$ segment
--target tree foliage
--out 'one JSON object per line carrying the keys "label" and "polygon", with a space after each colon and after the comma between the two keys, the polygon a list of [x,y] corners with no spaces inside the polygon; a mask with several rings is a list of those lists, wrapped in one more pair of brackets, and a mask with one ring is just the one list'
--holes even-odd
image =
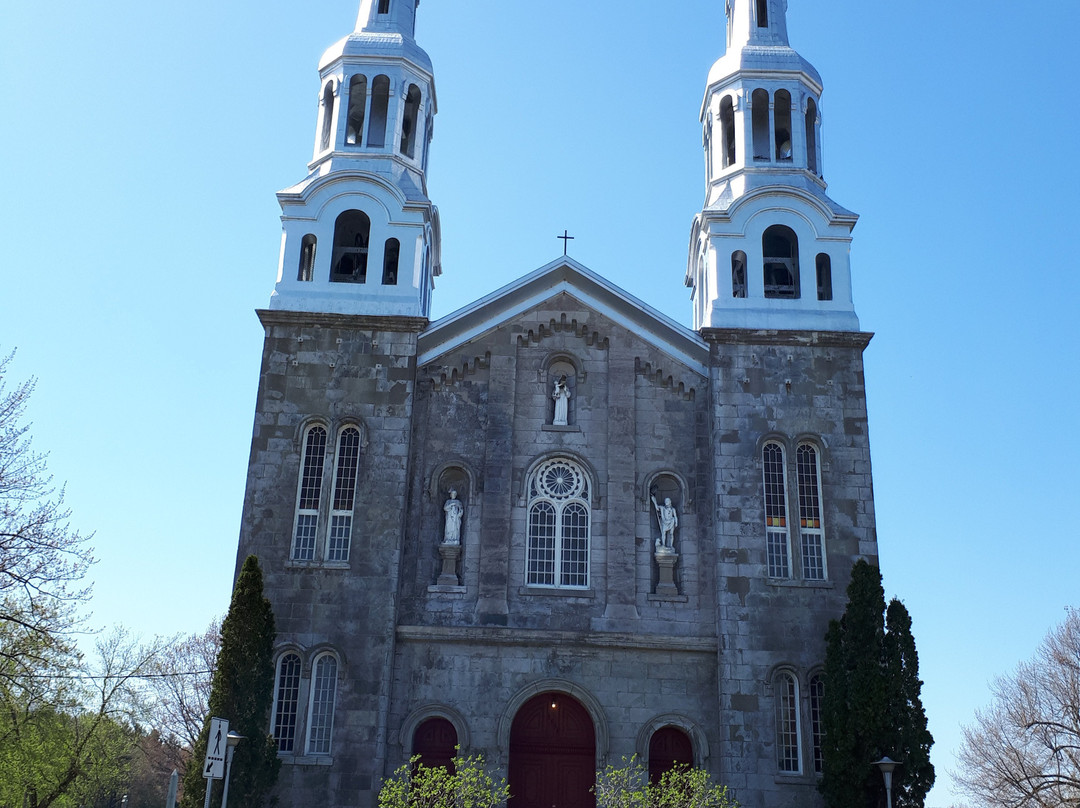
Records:
{"label": "tree foliage", "polygon": [[822,719],[825,736],[823,748],[823,775],[820,788],[830,808],[876,808],[885,804],[883,777],[871,763],[886,756],[901,762],[893,777],[893,805],[897,808],[921,808],[936,774],[928,756],[932,742],[922,703],[917,654],[909,614],[901,602],[893,599],[887,609],[879,570],[862,560],[854,566],[848,592],[849,603],[841,619],[832,621],[826,636],[825,690]]}
{"label": "tree foliage", "polygon": [[174,739],[190,750],[194,748],[208,713],[213,674],[221,644],[221,621],[215,618],[204,632],[192,634],[165,647],[155,663],[154,677],[149,681],[154,696],[150,724],[165,738]]}
{"label": "tree foliage", "polygon": [[710,775],[705,770],[684,766],[677,766],[664,773],[658,783],[651,782],[643,766],[635,758],[623,759],[621,766],[610,765],[597,774],[595,790],[597,808],[736,808],[736,804],[729,797],[727,787],[712,782]]}
{"label": "tree foliage", "polygon": [[246,737],[236,748],[230,780],[230,806],[237,808],[261,808],[275,783],[280,765],[275,741],[267,732],[274,685],[273,646],[276,635],[271,605],[264,595],[262,571],[255,556],[249,556],[244,563],[235,585],[229,610],[221,626],[221,646],[213,676],[207,716],[195,744],[192,760],[185,773],[182,805],[186,808],[200,808],[205,791],[201,768],[206,752],[211,716],[230,720],[230,731]]}
{"label": "tree foliage", "polygon": [[963,741],[957,757],[955,779],[962,790],[981,805],[1006,808],[1043,808],[1080,805],[1080,613],[1072,609],[1064,622],[1049,633],[1032,659],[1021,664],[1013,675],[1001,678],[994,683],[992,705],[976,714],[974,722],[964,728]]}
{"label": "tree foliage", "polygon": [[510,795],[504,779],[496,780],[485,767],[482,756],[454,757],[452,770],[442,766],[430,767],[421,764],[419,755],[398,769],[383,785],[378,796],[378,808],[495,808],[504,804]]}

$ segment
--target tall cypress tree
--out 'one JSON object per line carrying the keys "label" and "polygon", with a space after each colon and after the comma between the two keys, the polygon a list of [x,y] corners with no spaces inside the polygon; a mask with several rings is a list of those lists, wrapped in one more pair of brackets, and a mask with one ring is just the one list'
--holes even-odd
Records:
{"label": "tall cypress tree", "polygon": [[901,762],[893,781],[894,808],[920,808],[935,776],[928,759],[931,740],[921,702],[917,659],[907,611],[898,600],[890,604],[888,626],[885,619],[885,597],[879,569],[862,560],[854,566],[848,590],[848,605],[841,620],[831,622],[826,638],[825,689],[822,720],[824,732],[822,792],[829,808],[878,808],[885,805],[885,792],[882,775],[871,763],[886,756]]}
{"label": "tall cypress tree", "polygon": [[[205,757],[211,716],[230,720],[230,730],[246,737],[236,748],[230,780],[229,805],[233,808],[261,808],[276,780],[280,764],[274,739],[267,733],[274,683],[273,646],[276,635],[271,605],[263,594],[263,577],[256,556],[248,556],[236,581],[230,607],[221,628],[221,648],[213,678],[209,706],[210,711],[184,778],[183,808],[201,808],[205,793],[202,766]],[[218,782],[214,791],[219,794],[222,786]]]}

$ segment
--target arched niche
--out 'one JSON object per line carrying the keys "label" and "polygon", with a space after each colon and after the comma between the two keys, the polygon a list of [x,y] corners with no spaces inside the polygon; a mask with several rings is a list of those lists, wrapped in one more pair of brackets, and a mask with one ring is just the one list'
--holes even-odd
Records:
{"label": "arched niche", "polygon": [[659,503],[663,504],[665,496],[670,499],[681,515],[684,508],[690,507],[693,503],[688,483],[685,477],[678,472],[668,469],[664,469],[649,474],[644,481],[641,500],[641,510],[652,511],[653,507],[651,498],[655,497]]}
{"label": "arched niche", "polygon": [[[576,357],[565,353],[556,353],[548,356],[540,376],[545,388],[545,395],[549,398],[546,423],[559,426],[573,426],[577,420],[579,386],[584,380],[585,375],[580,362]],[[559,391],[563,385],[569,396],[563,398]]]}

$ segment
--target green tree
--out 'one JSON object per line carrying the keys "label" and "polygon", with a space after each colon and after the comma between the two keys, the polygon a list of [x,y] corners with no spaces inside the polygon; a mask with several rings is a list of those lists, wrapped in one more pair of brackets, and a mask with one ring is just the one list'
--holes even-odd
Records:
{"label": "green tree", "polygon": [[493,808],[505,804],[509,796],[505,780],[496,780],[485,767],[482,755],[463,757],[455,756],[451,770],[443,766],[429,767],[419,763],[419,756],[413,758],[410,763],[402,766],[383,784],[378,796],[378,808]]}
{"label": "green tree", "polygon": [[205,788],[201,768],[206,752],[211,716],[230,720],[230,731],[246,737],[236,748],[230,780],[230,805],[234,808],[262,808],[276,781],[280,764],[274,739],[267,732],[274,685],[273,646],[276,635],[271,605],[264,595],[262,571],[255,556],[249,556],[244,563],[235,585],[229,610],[221,626],[221,645],[213,677],[209,703],[209,710],[185,775],[182,805],[186,808],[199,808],[203,803]]}
{"label": "green tree", "polygon": [[883,778],[872,762],[887,756],[901,763],[893,778],[893,803],[896,808],[921,808],[934,779],[934,769],[928,758],[933,739],[928,730],[920,695],[922,682],[918,679],[918,663],[909,615],[902,603],[895,599],[889,604],[887,624],[885,596],[878,568],[861,560],[854,566],[848,590],[848,604],[841,619],[832,621],[826,636],[825,689],[822,720],[824,732],[822,792],[829,808],[878,808],[885,805]]}
{"label": "green tree", "polygon": [[727,787],[712,782],[711,777],[705,770],[686,766],[677,766],[664,773],[657,783],[650,782],[647,772],[635,757],[628,759],[624,758],[620,766],[609,765],[597,774],[594,791],[598,808],[737,808],[737,804],[729,797]]}

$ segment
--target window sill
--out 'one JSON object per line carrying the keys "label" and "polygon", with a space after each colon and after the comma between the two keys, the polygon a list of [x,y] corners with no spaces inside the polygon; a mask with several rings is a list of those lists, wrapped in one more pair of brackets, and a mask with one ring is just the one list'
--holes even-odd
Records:
{"label": "window sill", "polygon": [[767,583],[772,586],[787,588],[822,589],[834,589],[835,585],[832,581],[826,580],[778,579],[780,578],[768,578]]}
{"label": "window sill", "polygon": [[322,766],[332,766],[334,761],[332,756],[315,755],[297,755],[285,753],[279,753],[278,757],[282,764],[293,765]]}
{"label": "window sill", "polygon": [[591,589],[580,589],[542,586],[524,586],[519,588],[518,593],[521,596],[562,597],[562,598],[595,599],[595,592]]}
{"label": "window sill", "polygon": [[350,562],[312,561],[305,561],[291,560],[286,563],[286,569],[317,569],[340,570],[350,570]]}

